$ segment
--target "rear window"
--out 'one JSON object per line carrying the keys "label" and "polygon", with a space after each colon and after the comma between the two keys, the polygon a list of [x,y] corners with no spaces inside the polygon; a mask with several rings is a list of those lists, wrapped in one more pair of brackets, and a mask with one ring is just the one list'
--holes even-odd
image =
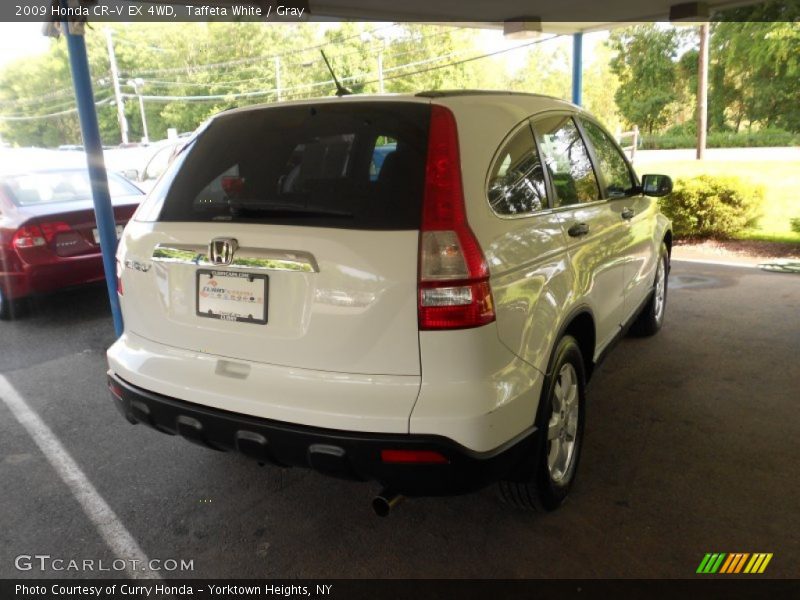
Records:
{"label": "rear window", "polygon": [[420,225],[430,107],[426,104],[395,102],[344,102],[270,108],[223,114],[213,120],[163,179],[166,190],[153,191],[164,199],[157,221],[203,222],[210,221],[268,223],[367,229],[417,229]]}
{"label": "rear window", "polygon": [[[6,193],[18,207],[90,200],[92,196],[91,184],[88,171],[80,169],[31,172],[0,178],[0,183]],[[119,176],[108,173],[109,192],[112,197],[143,194],[139,189]]]}

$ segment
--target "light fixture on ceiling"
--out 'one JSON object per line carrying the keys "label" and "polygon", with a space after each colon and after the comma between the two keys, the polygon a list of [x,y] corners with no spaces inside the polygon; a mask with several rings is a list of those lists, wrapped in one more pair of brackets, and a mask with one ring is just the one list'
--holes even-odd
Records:
{"label": "light fixture on ceiling", "polygon": [[687,2],[670,6],[669,21],[675,23],[686,22],[691,23],[708,22],[710,13],[708,3],[704,2]]}
{"label": "light fixture on ceiling", "polygon": [[505,37],[509,39],[519,40],[526,39],[534,39],[538,37],[542,34],[542,23],[540,17],[520,17],[514,19],[508,20],[504,22],[503,32]]}

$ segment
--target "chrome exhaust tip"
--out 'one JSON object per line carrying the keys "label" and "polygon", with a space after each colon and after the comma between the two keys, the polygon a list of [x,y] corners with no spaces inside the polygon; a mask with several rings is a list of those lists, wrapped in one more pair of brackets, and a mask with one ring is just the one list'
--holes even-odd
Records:
{"label": "chrome exhaust tip", "polygon": [[376,515],[381,517],[385,517],[389,515],[392,509],[402,502],[405,497],[390,490],[385,489],[372,500],[372,507]]}

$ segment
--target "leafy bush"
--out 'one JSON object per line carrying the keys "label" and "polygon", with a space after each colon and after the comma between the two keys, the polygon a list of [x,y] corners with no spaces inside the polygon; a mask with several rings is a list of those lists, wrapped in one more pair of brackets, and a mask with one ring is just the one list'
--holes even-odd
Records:
{"label": "leafy bush", "polygon": [[697,129],[695,120],[691,119],[681,124],[674,125],[666,130],[662,135],[670,137],[687,136],[696,136]]}
{"label": "leafy bush", "polygon": [[[737,133],[730,131],[717,131],[709,133],[707,140],[707,147],[712,148],[743,147],[782,147],[800,145],[800,134],[790,132],[779,129],[770,128],[751,132],[744,131]],[[696,148],[696,136],[690,127],[675,126],[664,133],[650,136],[646,135],[642,137],[640,149],[665,149]]]}
{"label": "leafy bush", "polygon": [[792,231],[796,233],[800,233],[800,217],[790,218],[790,224]]}
{"label": "leafy bush", "polygon": [[727,238],[754,224],[760,215],[764,194],[762,187],[733,176],[714,176],[702,175],[697,177],[677,179],[672,193],[660,201],[663,213],[672,219],[674,234],[679,237],[715,238]]}

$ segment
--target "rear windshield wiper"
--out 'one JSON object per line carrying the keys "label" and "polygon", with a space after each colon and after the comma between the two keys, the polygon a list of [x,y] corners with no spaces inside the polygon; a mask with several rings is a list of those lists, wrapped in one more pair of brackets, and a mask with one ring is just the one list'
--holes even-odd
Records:
{"label": "rear windshield wiper", "polygon": [[266,213],[276,216],[296,217],[300,216],[311,217],[327,217],[352,218],[354,215],[350,212],[342,210],[323,207],[305,206],[303,205],[254,200],[231,200],[229,203],[229,211],[235,216],[244,213]]}

